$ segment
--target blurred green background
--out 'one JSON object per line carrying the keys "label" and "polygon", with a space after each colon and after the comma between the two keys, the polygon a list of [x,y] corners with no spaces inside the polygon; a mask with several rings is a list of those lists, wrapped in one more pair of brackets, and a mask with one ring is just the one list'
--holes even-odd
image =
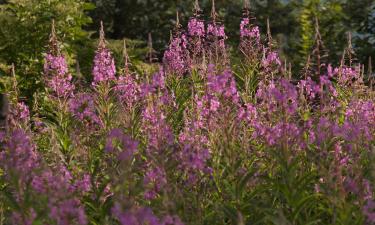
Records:
{"label": "blurred green background", "polygon": [[[168,44],[170,32],[176,21],[176,10],[180,13],[180,20],[184,26],[192,14],[194,0],[43,0],[0,0],[0,90],[4,91],[4,78],[9,75],[10,64],[14,63],[23,95],[30,100],[34,91],[41,87],[41,80],[43,60],[43,54],[46,50],[50,28],[51,20],[55,19],[62,50],[68,57],[72,72],[76,79],[83,77],[90,77],[91,64],[97,41],[99,24],[102,20],[105,26],[106,36],[115,55],[119,60],[121,55],[120,41],[126,37],[130,46],[130,54],[133,60],[140,61],[144,58],[148,33],[152,33],[155,50],[160,58]],[[302,67],[313,48],[315,31],[315,18],[319,19],[322,38],[327,55],[326,61],[338,65],[344,49],[347,45],[348,33],[352,34],[352,43],[357,61],[363,63],[369,70],[369,58],[375,59],[375,0],[250,0],[251,7],[255,21],[264,34],[266,30],[266,19],[270,18],[271,30],[283,58],[292,63],[294,71],[298,71]],[[239,25],[242,13],[243,0],[216,0],[216,8],[221,20],[225,23],[228,36],[228,43],[232,52],[236,51],[239,40]],[[200,4],[206,16],[210,14],[211,6],[211,0],[199,0]]]}

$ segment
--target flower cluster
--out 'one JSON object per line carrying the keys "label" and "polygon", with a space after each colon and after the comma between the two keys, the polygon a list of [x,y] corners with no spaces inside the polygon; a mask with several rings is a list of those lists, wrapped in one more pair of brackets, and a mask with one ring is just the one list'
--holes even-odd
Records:
{"label": "flower cluster", "polygon": [[250,19],[248,18],[243,18],[240,24],[240,37],[243,38],[249,38],[255,40],[257,44],[258,43],[260,42],[260,31],[258,26],[250,26]]}
{"label": "flower cluster", "polygon": [[111,130],[107,138],[106,142],[105,149],[107,153],[111,153],[117,155],[118,159],[121,161],[126,161],[131,159],[136,152],[138,147],[138,142],[134,141],[129,137],[125,135],[124,134],[120,129],[115,129]]}
{"label": "flower cluster", "polygon": [[182,34],[181,37],[176,37],[172,39],[170,44],[168,50],[165,51],[163,61],[164,63],[167,67],[167,71],[170,71],[171,73],[175,73],[178,75],[183,75],[187,70],[188,57],[187,46],[187,38],[185,34]]}
{"label": "flower cluster", "polygon": [[205,35],[205,27],[204,22],[200,20],[197,18],[194,17],[190,19],[188,23],[188,34],[193,37],[204,37]]}
{"label": "flower cluster", "polygon": [[[76,196],[82,190],[88,190],[87,185],[73,185],[73,179],[69,171],[63,166],[54,169],[46,166],[29,137],[23,130],[16,130],[6,139],[0,140],[0,142],[5,142],[4,149],[2,149],[0,156],[1,167],[6,175],[6,179],[15,189],[8,192],[20,207],[12,213],[12,220],[14,224],[24,224],[43,223],[38,217],[47,213],[49,219],[60,225],[77,224],[83,225],[87,224],[87,220],[85,211],[80,201]],[[22,210],[29,211],[27,217]],[[46,198],[47,202],[42,201]]]}
{"label": "flower cluster", "polygon": [[264,57],[262,61],[262,65],[265,69],[266,71],[270,71],[275,70],[275,67],[278,68],[281,66],[281,62],[278,53],[273,51],[268,51],[270,52],[267,52],[265,57]]}
{"label": "flower cluster", "polygon": [[72,83],[72,75],[68,71],[68,67],[64,56],[61,55],[55,56],[49,53],[45,56],[44,73],[46,77],[48,85],[51,89],[58,97],[63,98],[71,97],[75,88],[75,87]]}
{"label": "flower cluster", "polygon": [[126,74],[120,76],[117,81],[115,88],[116,93],[119,99],[119,101],[125,105],[127,109],[131,109],[134,108],[137,102],[140,98],[140,89],[139,85],[136,81],[131,75],[132,74]]}
{"label": "flower cluster", "polygon": [[[241,64],[230,63],[226,55],[224,26],[218,22],[213,6],[211,22],[206,24],[197,14],[189,20],[186,34],[178,26],[161,65],[151,65],[144,69],[136,67],[140,74],[129,67],[128,56],[124,50],[124,72],[117,77],[113,57],[105,44],[103,26],[100,33],[100,42],[94,61],[92,86],[83,82],[75,88],[65,60],[54,44],[53,54],[47,54],[44,71],[50,91],[37,96],[31,112],[25,103],[15,101],[20,96],[12,96],[9,124],[0,134],[0,213],[5,224],[53,224],[64,225],[107,224],[152,225],[213,224],[237,224],[270,223],[281,219],[287,224],[319,223],[324,224],[374,224],[374,173],[375,113],[374,90],[367,86],[361,67],[342,65],[336,69],[326,62],[327,71],[322,72],[320,65],[307,65],[302,75],[281,68],[281,60],[269,34],[268,46],[260,39],[259,28],[250,23],[248,6],[240,25],[240,38]],[[195,9],[200,11],[196,0]]]}
{"label": "flower cluster", "polygon": [[23,102],[18,102],[20,103],[17,103],[12,114],[13,114],[14,118],[21,121],[28,121],[30,118],[30,111],[28,106]]}
{"label": "flower cluster", "polygon": [[154,214],[150,208],[142,207],[133,207],[127,210],[124,210],[120,203],[116,203],[114,207],[112,208],[112,212],[119,221],[121,225],[137,225],[141,224],[160,225],[183,225],[183,224],[180,219],[176,216],[172,216],[168,215],[166,216],[161,220]]}
{"label": "flower cluster", "polygon": [[111,53],[107,48],[103,47],[99,47],[96,53],[94,60],[94,64],[92,73],[93,75],[93,85],[95,85],[99,84],[103,82],[114,80],[116,79],[115,75],[116,73],[116,69],[113,57],[112,57]]}
{"label": "flower cluster", "polygon": [[94,103],[94,99],[93,98],[90,94],[86,93],[79,93],[75,98],[70,100],[69,105],[69,109],[73,116],[79,120],[80,121],[89,122],[87,123],[94,124],[100,124],[100,121],[98,116],[97,115]]}

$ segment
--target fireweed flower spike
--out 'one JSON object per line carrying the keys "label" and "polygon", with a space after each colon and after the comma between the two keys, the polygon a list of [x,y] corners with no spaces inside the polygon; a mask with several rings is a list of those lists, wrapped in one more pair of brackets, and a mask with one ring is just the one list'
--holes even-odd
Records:
{"label": "fireweed flower spike", "polygon": [[60,52],[56,35],[55,26],[54,20],[52,23],[52,29],[50,37],[49,47],[49,51],[45,57],[44,70],[44,74],[47,82],[47,86],[52,90],[57,97],[65,99],[72,96],[75,88],[72,82],[72,75],[68,71],[68,66],[66,62],[65,58]]}
{"label": "fireweed flower spike", "polygon": [[120,129],[114,129],[109,132],[106,142],[105,149],[107,153],[115,155],[119,160],[120,161],[126,161],[130,160],[137,151],[138,146],[138,142],[134,141],[129,137],[123,133]]}
{"label": "fireweed flower spike", "polygon": [[211,21],[207,26],[207,33],[206,37],[207,43],[208,55],[211,62],[210,63],[218,64],[219,62],[226,64],[227,59],[227,55],[226,50],[225,41],[227,38],[225,31],[224,25],[218,22],[217,19],[217,15],[215,7],[215,2],[216,1],[212,0]]}
{"label": "fireweed flower spike", "polygon": [[23,102],[20,102],[13,106],[11,106],[11,117],[14,123],[22,123],[27,124],[30,120],[30,111],[28,106]]}
{"label": "fireweed flower spike", "polygon": [[93,81],[92,85],[96,86],[97,85],[103,82],[111,81],[116,79],[115,74],[116,74],[116,70],[114,60],[109,50],[106,46],[106,43],[104,29],[102,21],[101,23],[100,34],[98,47],[94,60],[94,64],[92,74],[93,72]]}
{"label": "fireweed flower spike", "polygon": [[273,41],[271,33],[270,24],[269,19],[267,19],[267,44],[268,46],[263,48],[263,57],[261,63],[261,64],[266,75],[264,76],[267,77],[270,75],[273,80],[273,75],[281,70],[281,65],[282,65],[278,52],[274,50],[273,45]]}
{"label": "fireweed flower spike", "polygon": [[258,60],[262,51],[263,47],[261,44],[260,39],[260,31],[258,26],[252,24],[252,23],[255,19],[251,14],[250,9],[250,5],[248,0],[245,0],[244,3],[243,12],[243,16],[240,25],[240,43],[239,48],[242,53],[246,58],[247,61],[248,59],[249,64],[252,64]]}
{"label": "fireweed flower spike", "polygon": [[259,27],[257,26],[253,26],[250,22],[251,18],[252,20],[250,13],[250,5],[248,1],[249,0],[245,0],[244,3],[243,13],[243,17],[240,24],[240,35],[241,41],[248,38],[250,39],[254,39],[252,40],[255,41],[255,44],[259,44],[260,42],[260,34]]}
{"label": "fireweed flower spike", "polygon": [[187,39],[186,34],[182,31],[180,30],[180,26],[179,22],[178,13],[177,14],[177,20],[174,32],[168,49],[165,51],[163,61],[167,72],[174,73],[181,76],[182,75],[187,71],[188,58]]}
{"label": "fireweed flower spike", "polygon": [[173,99],[166,90],[166,80],[164,72],[161,67],[159,72],[154,74],[151,81],[142,86],[142,93],[145,103],[142,111],[141,130],[142,133],[145,137],[147,144],[146,150],[147,160],[144,180],[145,192],[145,198],[150,199],[154,199],[163,190],[167,183],[166,173],[164,167],[161,163],[164,159],[156,160],[161,157],[167,155],[172,148],[174,143],[174,136],[173,131],[168,123],[165,107],[173,105]]}
{"label": "fireweed flower spike", "polygon": [[130,65],[131,65],[128,53],[127,54],[127,49],[125,39],[124,42],[124,47],[123,54],[124,66],[123,70],[121,74],[116,82],[116,85],[114,89],[119,101],[123,104],[124,104],[124,107],[128,110],[132,109],[137,103],[138,100],[140,100],[140,87],[139,85],[133,76],[133,73],[130,72]]}
{"label": "fireweed flower spike", "polygon": [[204,54],[204,41],[206,32],[205,31],[205,26],[204,22],[201,18],[201,14],[202,12],[199,6],[198,0],[196,0],[194,6],[194,15],[189,19],[187,28],[188,42],[188,48],[190,52],[190,59],[191,57],[193,63],[197,65],[201,63],[201,60]]}
{"label": "fireweed flower spike", "polygon": [[124,38],[123,45],[123,55],[124,65],[124,69],[123,73],[126,74],[130,73],[130,65],[131,67],[130,57],[129,57],[127,49],[126,41]]}
{"label": "fireweed flower spike", "polygon": [[[207,173],[211,170],[207,165],[207,161],[210,157],[210,151],[208,145],[208,138],[204,134],[203,119],[199,114],[194,118],[190,118],[185,120],[185,126],[184,130],[180,133],[179,138],[179,143],[181,144],[182,148],[178,156],[180,163],[179,169],[181,169],[187,176],[187,180],[189,184],[196,184],[200,174],[203,173]],[[192,115],[199,113],[199,108],[193,110]]]}
{"label": "fireweed flower spike", "polygon": [[88,125],[99,124],[100,124],[100,120],[98,116],[96,111],[93,96],[87,93],[80,93],[74,98],[69,101],[69,109],[73,116],[78,120]]}

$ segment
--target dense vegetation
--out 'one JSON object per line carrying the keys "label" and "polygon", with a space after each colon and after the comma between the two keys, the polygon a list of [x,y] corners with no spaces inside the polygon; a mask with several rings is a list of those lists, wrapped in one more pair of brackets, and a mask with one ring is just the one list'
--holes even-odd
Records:
{"label": "dense vegetation", "polygon": [[[4,76],[1,77],[1,88],[7,98],[1,98],[0,122],[0,224],[62,224],[180,225],[185,224],[276,224],[280,225],[299,224],[375,224],[375,148],[375,109],[372,71],[358,61],[354,37],[345,36],[346,43],[337,57],[327,57],[324,29],[328,22],[323,19],[328,14],[314,15],[313,23],[306,22],[313,11],[308,5],[301,16],[302,44],[300,50],[290,49],[284,55],[305,55],[303,67],[295,60],[285,61],[270,26],[262,29],[245,3],[236,30],[238,42],[230,41],[220,15],[214,5],[209,16],[204,14],[197,1],[185,27],[177,17],[167,48],[159,59],[152,46],[151,36],[146,47],[137,41],[106,41],[105,26],[101,22],[98,40],[94,43],[83,28],[91,22],[84,12],[92,9],[92,5],[75,1],[48,0],[30,1],[14,0],[4,6],[0,19],[7,19],[1,34],[11,39],[10,29],[14,27],[15,42],[5,43],[0,52]],[[290,4],[273,1],[275,7]],[[56,3],[71,3],[64,7]],[[166,7],[174,5],[165,0]],[[64,14],[56,13],[65,8]]]}

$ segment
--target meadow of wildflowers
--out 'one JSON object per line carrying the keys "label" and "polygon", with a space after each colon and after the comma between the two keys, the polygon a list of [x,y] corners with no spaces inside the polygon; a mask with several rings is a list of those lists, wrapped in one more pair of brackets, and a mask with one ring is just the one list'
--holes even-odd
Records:
{"label": "meadow of wildflowers", "polygon": [[[300,74],[292,74],[290,68],[279,55],[270,33],[263,35],[255,24],[246,3],[243,10],[243,19],[239,23],[241,41],[238,51],[242,56],[241,62],[232,62],[226,39],[224,26],[217,17],[214,4],[209,22],[204,20],[197,1],[186,29],[177,23],[162,62],[141,73],[134,68],[125,48],[122,62],[115,62],[106,42],[102,26],[92,70],[92,80],[86,82],[75,78],[70,72],[53,27],[43,73],[45,91],[35,94],[35,104],[27,106],[19,97],[16,80],[13,76],[8,96],[10,109],[0,134],[0,224],[53,224],[64,225],[81,224],[163,225],[200,224],[277,224],[281,225],[332,224],[375,224],[375,113],[374,92],[361,64],[353,61],[350,49],[344,49],[342,62],[323,63],[320,60],[318,43]],[[318,34],[316,42],[320,43]]]}

